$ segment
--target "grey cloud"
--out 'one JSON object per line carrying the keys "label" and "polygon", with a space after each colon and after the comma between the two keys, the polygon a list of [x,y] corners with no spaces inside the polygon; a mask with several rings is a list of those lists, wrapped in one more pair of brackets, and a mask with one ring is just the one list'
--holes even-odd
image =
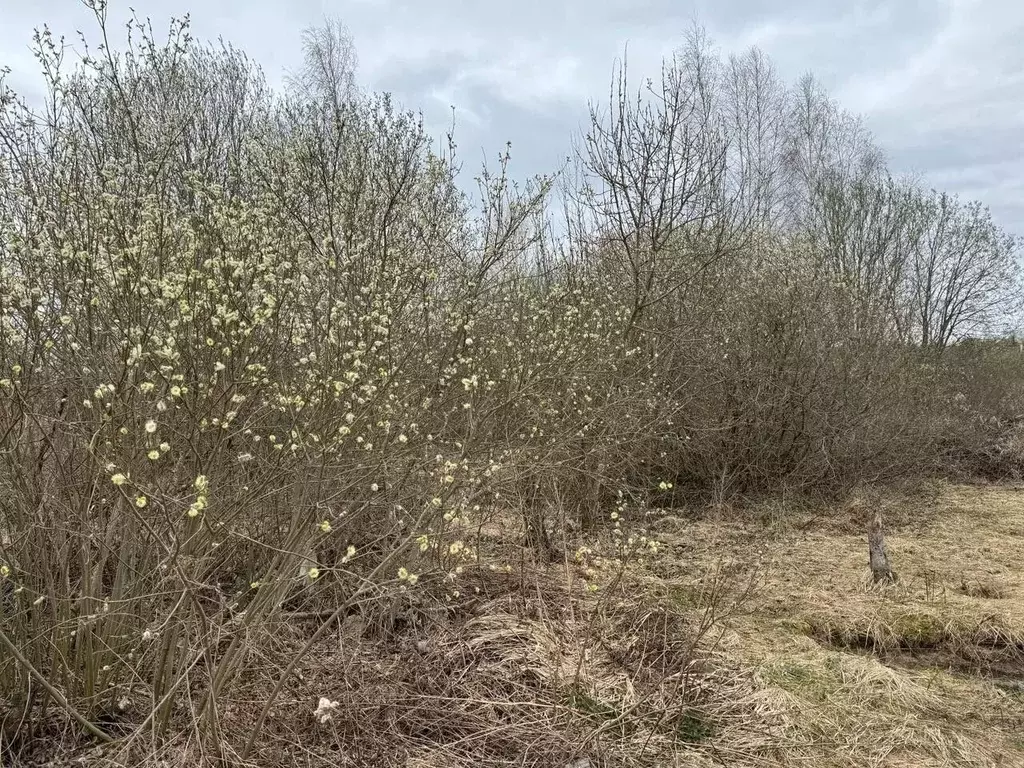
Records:
{"label": "grey cloud", "polygon": [[[1024,235],[1024,191],[1021,184],[1024,156],[1024,51],[1017,42],[1024,31],[1024,7],[1015,0],[795,0],[782,6],[770,0],[697,0],[696,5],[664,0],[522,0],[509,4],[452,0],[299,0],[288,4],[263,0],[210,0],[195,6],[183,0],[150,0],[138,8],[160,25],[191,8],[194,32],[202,38],[225,37],[262,64],[272,83],[300,62],[300,29],[330,14],[350,27],[359,53],[361,82],[369,88],[391,90],[406,107],[423,110],[428,129],[441,136],[451,123],[450,105],[456,106],[457,137],[469,170],[485,150],[492,156],[511,139],[515,168],[521,175],[554,170],[570,150],[570,135],[586,115],[586,100],[605,97],[614,62],[628,44],[630,70],[638,76],[656,75],[661,57],[671,51],[694,20],[704,25],[725,54],[757,44],[769,55],[789,82],[811,70],[845,107],[863,114],[898,172],[919,174],[925,183],[979,199],[992,207],[1004,224]],[[55,31],[72,36],[75,27],[90,26],[78,0],[38,0],[6,7],[0,34],[0,61],[16,69],[15,84],[32,89],[35,67],[27,51],[32,25],[48,20]],[[126,6],[115,0],[114,15],[123,18]]]}

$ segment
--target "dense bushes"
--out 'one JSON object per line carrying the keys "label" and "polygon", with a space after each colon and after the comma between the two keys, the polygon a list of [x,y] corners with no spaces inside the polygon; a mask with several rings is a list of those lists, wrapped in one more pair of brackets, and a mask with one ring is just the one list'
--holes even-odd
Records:
{"label": "dense bushes", "polygon": [[1013,337],[1002,339],[967,339],[948,347],[940,362],[941,400],[947,405],[942,444],[944,466],[956,473],[996,480],[1018,480],[1024,477],[1024,443],[1022,429],[1024,414],[1024,355],[1019,342]]}
{"label": "dense bushes", "polygon": [[307,38],[311,67],[303,84],[278,97],[238,51],[200,47],[182,25],[160,46],[140,27],[141,42],[121,56],[104,47],[67,74],[47,33],[37,39],[53,98],[41,115],[4,91],[0,116],[0,551],[4,582],[3,638],[22,658],[0,662],[0,691],[29,708],[55,698],[87,721],[141,695],[154,734],[182,727],[175,697],[191,696],[191,720],[216,736],[219,699],[265,640],[270,616],[329,595],[338,611],[385,612],[421,579],[456,595],[463,564],[479,559],[470,532],[512,510],[528,542],[554,554],[553,529],[608,521],[626,550],[639,545],[624,523],[637,503],[671,503],[678,493],[752,493],[782,485],[831,490],[928,465],[964,418],[956,393],[969,388],[970,418],[1004,417],[1016,393],[1016,369],[1004,355],[978,364],[955,339],[993,321],[1009,307],[1011,244],[977,207],[956,208],[888,178],[861,128],[809,84],[786,90],[758,53],[722,64],[698,35],[668,64],[659,90],[634,97],[623,74],[609,112],[596,111],[567,184],[565,237],[553,238],[547,225],[551,179],[513,185],[504,155],[496,172],[483,174],[475,207],[459,191],[455,157],[434,153],[419,121],[383,96],[359,94],[351,83],[347,43],[329,30]]}

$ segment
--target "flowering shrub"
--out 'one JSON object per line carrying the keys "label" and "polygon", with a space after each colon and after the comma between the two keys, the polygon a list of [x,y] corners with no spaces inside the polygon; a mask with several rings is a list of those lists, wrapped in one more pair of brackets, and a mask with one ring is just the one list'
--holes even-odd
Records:
{"label": "flowering shrub", "polygon": [[[728,152],[713,110],[701,112],[683,181],[624,184],[621,163],[677,162],[661,133],[670,115],[618,105],[619,128],[602,134],[598,115],[584,155],[590,175],[575,197],[585,210],[560,241],[544,226],[551,178],[516,187],[508,176],[509,152],[482,178],[476,207],[459,191],[455,149],[435,153],[420,121],[390,101],[324,80],[274,96],[242,53],[198,45],[181,23],[161,45],[138,23],[125,53],[89,49],[73,73],[62,66],[62,48],[44,31],[35,40],[52,99],[39,115],[5,89],[0,93],[0,573],[4,588],[3,639],[22,659],[0,661],[0,693],[14,699],[44,683],[82,723],[130,698],[147,698],[155,733],[174,726],[174,700],[188,689],[205,734],[217,735],[217,703],[243,672],[274,617],[309,603],[337,607],[324,627],[357,602],[365,614],[384,613],[403,595],[442,584],[454,596],[464,567],[481,559],[472,533],[507,509],[520,516],[525,542],[552,555],[569,528],[607,526],[621,562],[657,547],[627,529],[633,510],[689,490],[745,491],[783,480],[835,484],[908,461],[935,436],[917,417],[928,411],[928,386],[899,338],[863,330],[880,316],[850,285],[823,276],[815,242],[784,228],[768,234],[725,204],[754,192],[729,188]],[[601,563],[580,549],[577,558],[594,592]],[[671,205],[680,223],[667,230],[651,200]],[[321,698],[315,717],[326,723],[335,704]],[[630,194],[638,196],[635,220],[624,223]],[[201,661],[206,679],[191,685]]]}

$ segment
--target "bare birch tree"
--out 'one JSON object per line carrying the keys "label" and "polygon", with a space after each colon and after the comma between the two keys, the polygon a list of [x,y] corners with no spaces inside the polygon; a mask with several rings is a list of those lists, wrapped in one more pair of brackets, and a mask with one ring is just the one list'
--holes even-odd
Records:
{"label": "bare birch tree", "polygon": [[1013,311],[1017,298],[1016,270],[1017,241],[994,224],[989,211],[978,202],[962,203],[955,197],[944,193],[934,193],[928,203],[927,229],[919,239],[913,254],[913,307],[917,339],[923,346],[941,349],[960,336],[989,329]]}

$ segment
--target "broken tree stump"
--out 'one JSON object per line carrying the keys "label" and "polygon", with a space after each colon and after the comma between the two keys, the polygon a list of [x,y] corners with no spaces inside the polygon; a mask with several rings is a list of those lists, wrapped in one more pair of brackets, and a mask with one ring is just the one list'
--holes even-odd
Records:
{"label": "broken tree stump", "polygon": [[892,568],[885,544],[881,515],[876,512],[868,528],[869,562],[874,582],[890,584],[896,582],[896,575]]}

